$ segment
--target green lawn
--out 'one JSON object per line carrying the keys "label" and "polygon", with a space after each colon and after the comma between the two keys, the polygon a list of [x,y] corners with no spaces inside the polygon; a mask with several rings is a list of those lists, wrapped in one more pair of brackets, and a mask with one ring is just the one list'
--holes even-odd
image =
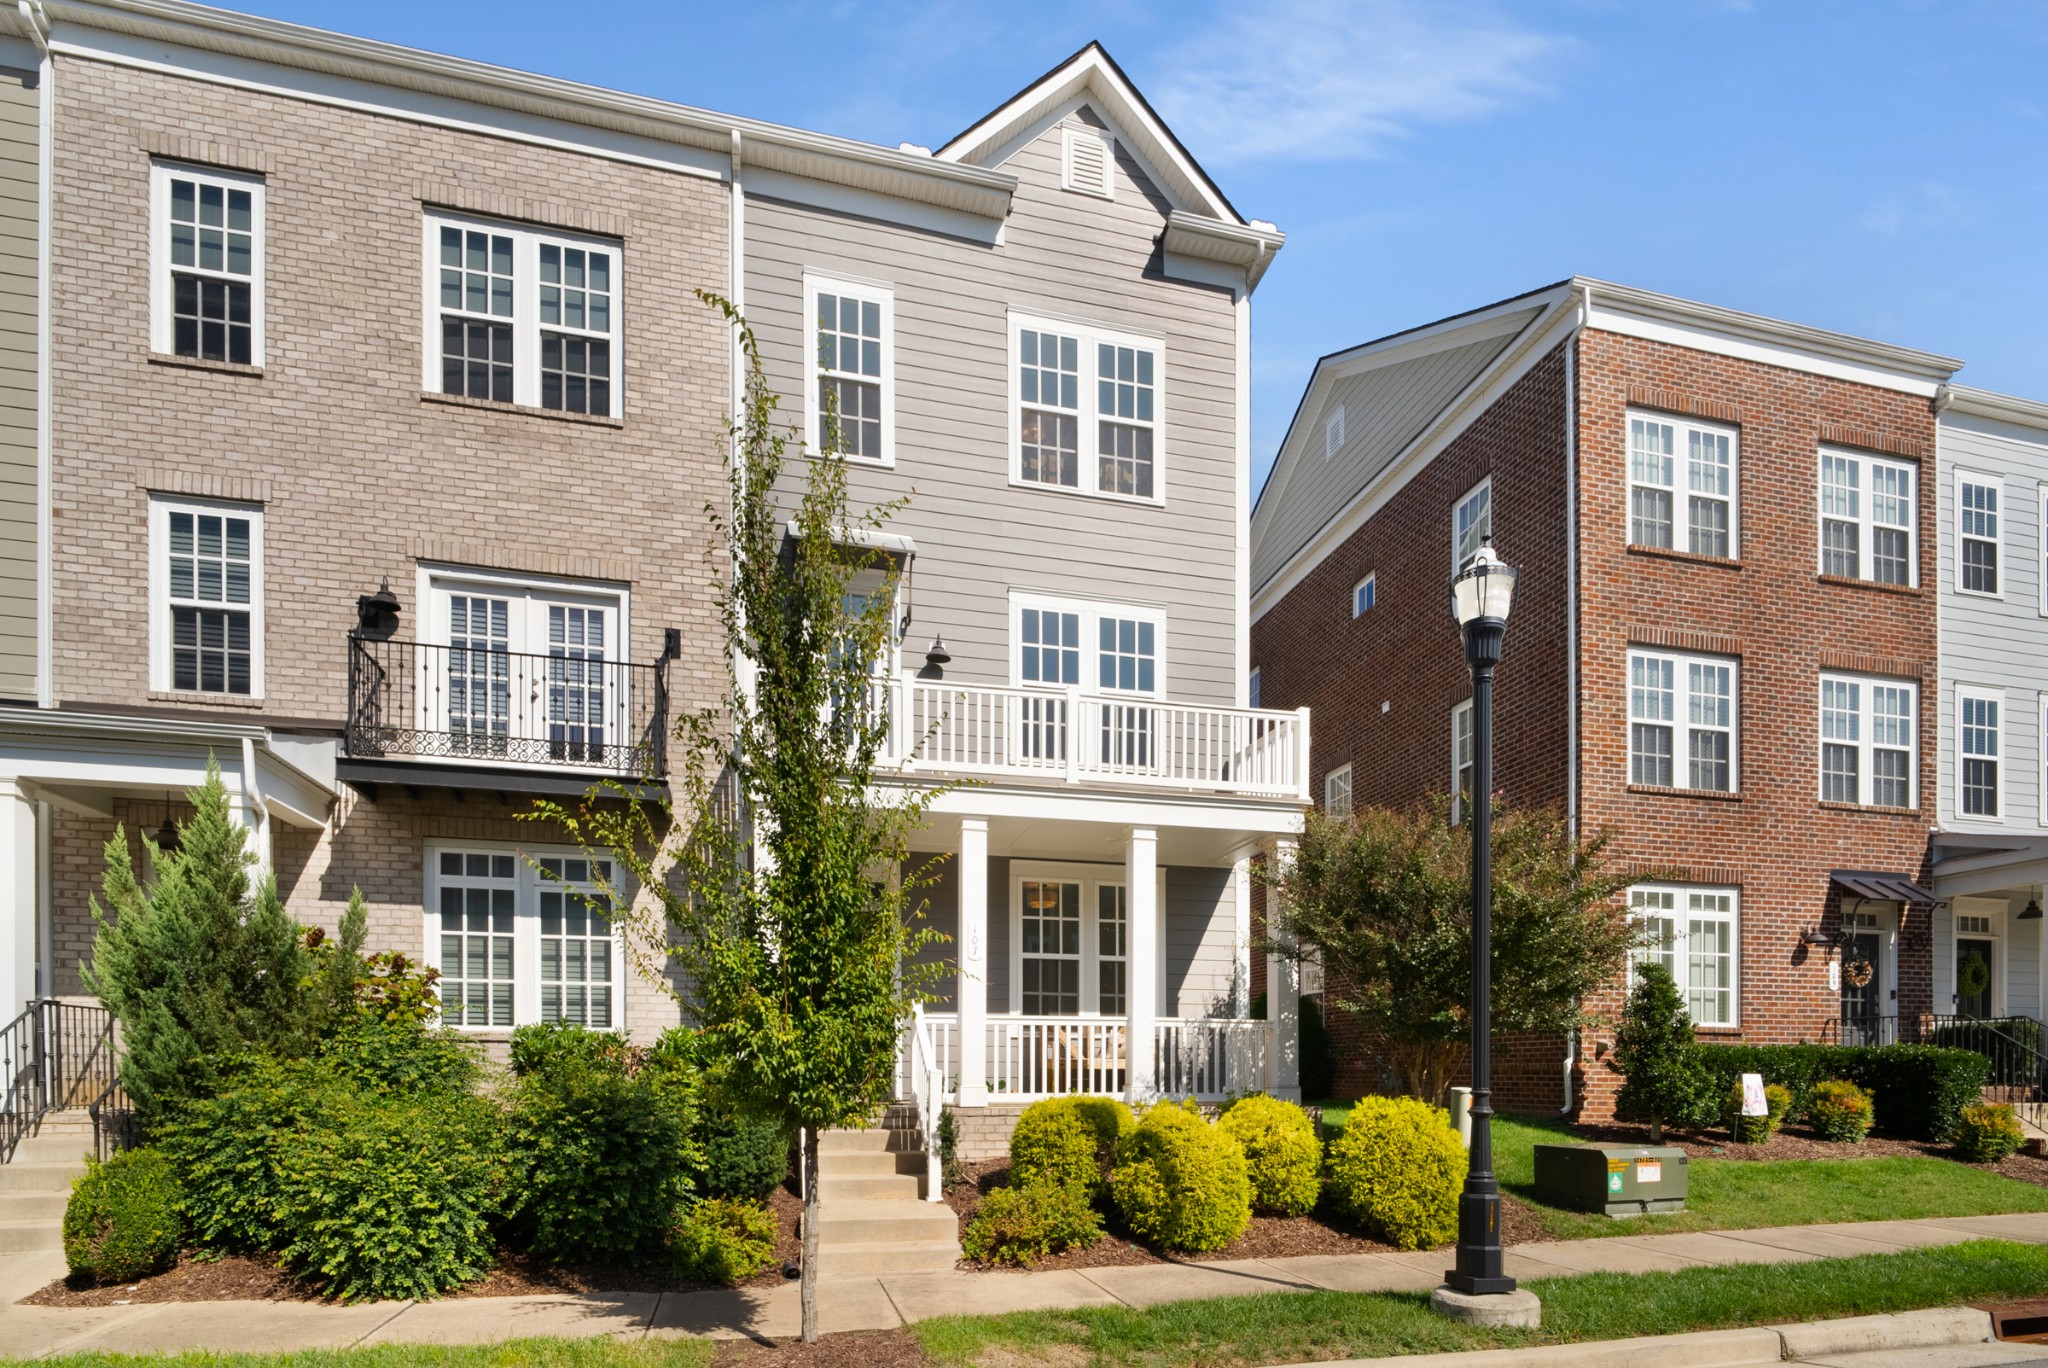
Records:
{"label": "green lawn", "polygon": [[1249,1365],[1582,1341],[1879,1313],[2037,1294],[2048,1278],[2048,1248],[1986,1240],[1947,1248],[1795,1264],[1691,1269],[1679,1273],[1603,1274],[1529,1282],[1545,1306],[1541,1330],[1481,1330],[1449,1323],[1428,1310],[1426,1294],[1298,1293],[1180,1303],[1139,1311],[1118,1308],[951,1318],[922,1323],[915,1328],[929,1355],[939,1366],[1042,1362],[1098,1368],[1179,1368],[1183,1365]]}

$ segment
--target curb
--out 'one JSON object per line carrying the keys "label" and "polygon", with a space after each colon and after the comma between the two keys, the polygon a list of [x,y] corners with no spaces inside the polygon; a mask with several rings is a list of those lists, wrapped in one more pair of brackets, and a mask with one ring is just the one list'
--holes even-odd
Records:
{"label": "curb", "polygon": [[1914,1349],[1974,1344],[1992,1340],[1991,1315],[1975,1308],[1958,1307],[1742,1329],[1519,1348],[1411,1355],[1390,1359],[1354,1359],[1307,1364],[1299,1368],[1380,1368],[1395,1362],[1406,1368],[1747,1368],[1815,1355],[1888,1349]]}

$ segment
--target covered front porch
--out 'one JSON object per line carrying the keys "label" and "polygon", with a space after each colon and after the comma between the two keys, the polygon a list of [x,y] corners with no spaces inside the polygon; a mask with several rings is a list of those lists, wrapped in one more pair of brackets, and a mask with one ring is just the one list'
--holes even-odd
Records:
{"label": "covered front porch", "polygon": [[948,938],[930,957],[946,965],[933,1001],[905,1032],[903,1094],[929,1093],[958,1108],[981,1108],[1069,1095],[1107,1095],[1138,1101],[1165,1096],[1214,1100],[1258,1090],[1298,1099],[1298,970],[1291,959],[1269,956],[1267,1016],[1251,1018],[1253,856],[1291,850],[1303,816],[1299,802],[1223,800],[1023,788],[962,790],[942,797],[916,844],[919,855],[944,856],[926,900],[929,923]]}

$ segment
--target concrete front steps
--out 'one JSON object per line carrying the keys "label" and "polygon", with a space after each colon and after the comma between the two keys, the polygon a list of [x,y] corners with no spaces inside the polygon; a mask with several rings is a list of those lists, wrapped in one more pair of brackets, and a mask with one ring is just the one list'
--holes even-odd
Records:
{"label": "concrete front steps", "polygon": [[73,1180],[85,1171],[85,1156],[94,1146],[93,1128],[86,1112],[79,1108],[49,1113],[34,1132],[20,1140],[10,1161],[0,1165],[0,1254],[60,1250],[63,1215]]}
{"label": "concrete front steps", "polygon": [[827,1131],[819,1137],[819,1276],[825,1277],[950,1270],[961,1257],[956,1214],[946,1203],[922,1201],[928,1164],[917,1130],[892,1110],[880,1127],[864,1130]]}

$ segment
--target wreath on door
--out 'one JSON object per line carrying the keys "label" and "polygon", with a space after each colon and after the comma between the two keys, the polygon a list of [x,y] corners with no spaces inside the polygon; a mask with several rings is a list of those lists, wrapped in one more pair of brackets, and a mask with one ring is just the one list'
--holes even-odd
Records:
{"label": "wreath on door", "polygon": [[1844,965],[1843,976],[1850,987],[1860,990],[1869,986],[1874,974],[1874,967],[1868,958],[1859,958],[1849,961]]}
{"label": "wreath on door", "polygon": [[1963,960],[1958,970],[1958,994],[1965,998],[1977,997],[1989,988],[1991,976],[1988,964],[1983,959],[1969,958]]}

